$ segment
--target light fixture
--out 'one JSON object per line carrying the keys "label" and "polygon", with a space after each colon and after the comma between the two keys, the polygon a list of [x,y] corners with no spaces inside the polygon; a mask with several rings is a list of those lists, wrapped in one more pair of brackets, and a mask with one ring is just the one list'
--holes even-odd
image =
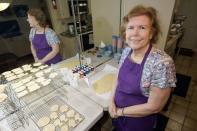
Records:
{"label": "light fixture", "polygon": [[8,8],[10,5],[12,1],[13,0],[1,0],[0,3],[0,11],[2,11]]}

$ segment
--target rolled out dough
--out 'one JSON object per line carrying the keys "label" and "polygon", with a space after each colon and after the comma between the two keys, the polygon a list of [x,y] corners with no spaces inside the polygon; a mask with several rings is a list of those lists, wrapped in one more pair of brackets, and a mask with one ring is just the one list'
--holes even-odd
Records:
{"label": "rolled out dough", "polygon": [[100,94],[104,94],[110,91],[111,91],[112,87],[113,80],[114,80],[116,75],[111,73],[112,74],[107,74],[102,77],[102,78],[98,80],[94,83],[93,84],[93,88],[96,92],[96,93]]}
{"label": "rolled out dough", "polygon": [[76,66],[79,65],[79,61],[70,61],[72,62],[68,62],[59,66],[58,69],[65,68],[67,68],[71,70]]}

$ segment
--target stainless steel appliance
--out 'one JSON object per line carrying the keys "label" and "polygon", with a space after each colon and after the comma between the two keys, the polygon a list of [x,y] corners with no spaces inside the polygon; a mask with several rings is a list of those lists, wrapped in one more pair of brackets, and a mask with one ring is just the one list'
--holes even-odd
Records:
{"label": "stainless steel appliance", "polygon": [[68,25],[68,29],[69,33],[73,35],[75,33],[74,30],[74,23],[73,22],[71,23],[66,24]]}

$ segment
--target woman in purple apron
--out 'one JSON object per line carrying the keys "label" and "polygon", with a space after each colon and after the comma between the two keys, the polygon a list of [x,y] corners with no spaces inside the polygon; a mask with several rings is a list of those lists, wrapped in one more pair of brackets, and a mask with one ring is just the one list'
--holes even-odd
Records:
{"label": "woman in purple apron", "polygon": [[157,20],[156,13],[155,9],[149,7],[137,6],[127,14],[124,18],[124,27],[122,31],[122,36],[126,41],[130,47],[130,51],[124,51],[121,58],[124,58],[124,63],[121,65],[118,76],[113,85],[109,107],[109,112],[112,119],[113,126],[114,126],[116,131],[152,131],[155,124],[156,119],[156,115],[163,107],[167,101],[170,94],[170,87],[175,87],[176,78],[175,75],[175,70],[174,66],[173,61],[166,53],[157,49],[153,47],[151,43],[156,43],[157,37],[158,37],[159,27]]}
{"label": "woman in purple apron", "polygon": [[48,65],[55,64],[61,61],[61,56],[59,52],[59,45],[60,41],[58,39],[56,34],[53,30],[49,28],[45,28],[46,18],[43,12],[39,9],[31,9],[26,13],[28,14],[28,18],[27,20],[32,28],[31,29],[29,37],[30,39],[31,45],[31,49],[35,62],[39,62],[44,63]]}

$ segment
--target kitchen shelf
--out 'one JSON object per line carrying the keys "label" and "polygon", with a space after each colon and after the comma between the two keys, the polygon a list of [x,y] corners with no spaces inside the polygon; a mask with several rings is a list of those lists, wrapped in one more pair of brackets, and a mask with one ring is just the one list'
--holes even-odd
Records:
{"label": "kitchen shelf", "polygon": [[80,39],[81,52],[82,51],[84,51],[88,49],[89,47],[89,38],[92,38],[88,35],[93,33],[91,18],[91,17],[89,13],[88,6],[88,0],[82,0],[84,1],[77,0],[73,0],[73,4],[70,5],[73,5],[72,9],[74,9],[74,14],[75,18],[74,19],[74,23],[75,23],[77,27],[76,26],[77,30],[77,34],[79,35]]}

